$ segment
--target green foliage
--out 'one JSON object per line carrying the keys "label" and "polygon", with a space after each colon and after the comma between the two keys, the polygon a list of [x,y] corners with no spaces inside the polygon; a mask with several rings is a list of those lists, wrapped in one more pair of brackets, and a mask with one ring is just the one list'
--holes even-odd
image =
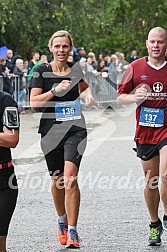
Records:
{"label": "green foliage", "polygon": [[30,59],[31,51],[35,49],[42,53],[50,54],[47,47],[49,38],[56,30],[65,29],[72,33],[75,47],[84,46],[87,51],[93,51],[97,54],[107,49],[112,53],[116,51],[124,52],[128,58],[132,49],[136,48],[141,56],[146,55],[145,41],[149,30],[155,26],[161,26],[166,28],[167,19],[166,15],[167,5],[167,0],[81,0],[35,0],[31,1],[27,0],[0,0],[0,36],[1,46],[6,44],[8,48],[12,48],[14,52],[21,55],[25,58]]}

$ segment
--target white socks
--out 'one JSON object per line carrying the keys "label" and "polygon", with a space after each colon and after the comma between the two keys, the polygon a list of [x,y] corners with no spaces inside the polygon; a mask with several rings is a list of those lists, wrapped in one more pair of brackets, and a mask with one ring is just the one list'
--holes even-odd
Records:
{"label": "white socks", "polygon": [[58,222],[60,223],[64,223],[67,218],[67,214],[66,213],[62,216],[58,216]]}
{"label": "white socks", "polygon": [[72,230],[76,231],[76,226],[72,226],[68,225],[68,231],[69,233],[71,229]]}
{"label": "white socks", "polygon": [[[58,216],[58,223],[65,223],[65,222],[67,218],[67,214],[66,213],[62,216]],[[68,225],[68,231],[69,233],[71,229],[72,230],[76,231],[77,227],[76,229],[76,226],[72,226]]]}

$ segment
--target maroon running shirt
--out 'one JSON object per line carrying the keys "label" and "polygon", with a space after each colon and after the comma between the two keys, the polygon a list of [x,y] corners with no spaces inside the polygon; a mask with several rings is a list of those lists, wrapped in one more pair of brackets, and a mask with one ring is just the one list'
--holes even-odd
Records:
{"label": "maroon running shirt", "polygon": [[[118,89],[118,94],[125,94],[134,93],[135,89],[140,86],[144,84],[147,89],[147,98],[142,104],[137,104],[136,115],[136,129],[134,141],[143,144],[156,144],[167,137],[167,77],[167,65],[165,61],[159,68],[160,69],[155,69],[154,66],[150,66],[148,63],[148,58],[144,57],[133,62],[129,65],[124,75],[120,85]],[[139,120],[141,124],[141,120],[140,118],[142,112],[142,118],[150,119],[150,117],[153,122],[157,116],[161,118],[158,119],[163,121],[162,125],[157,123],[153,126],[148,126],[144,120],[144,125],[139,125]],[[141,107],[145,107],[144,108],[146,114],[143,114]],[[158,107],[158,112],[154,113],[154,110],[157,110]],[[162,126],[154,126],[158,124]],[[161,110],[161,116],[159,110]]]}

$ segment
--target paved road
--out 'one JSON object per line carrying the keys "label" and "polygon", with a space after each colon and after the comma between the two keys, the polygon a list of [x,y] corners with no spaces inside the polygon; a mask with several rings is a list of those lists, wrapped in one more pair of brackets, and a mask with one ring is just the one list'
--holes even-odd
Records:
{"label": "paved road", "polygon": [[[137,159],[133,150],[134,145],[133,140],[133,136],[135,124],[133,108],[129,109],[124,107],[105,111],[89,110],[84,112],[86,119],[89,132],[87,149],[81,166],[79,178],[79,183],[81,191],[81,206],[78,227],[79,234],[82,240],[80,252],[119,252],[132,252],[167,251],[167,233],[163,233],[163,243],[160,248],[147,247],[149,217],[145,205],[143,194],[143,175],[140,164],[140,160]],[[17,206],[11,224],[8,239],[8,252],[55,252],[64,251],[66,250],[57,243],[57,220],[50,191],[50,180],[39,144],[39,136],[37,133],[37,128],[40,114],[27,113],[26,115],[21,115],[21,133],[20,142],[17,149],[13,150],[13,154],[20,191]],[[162,206],[159,213],[162,217]]]}

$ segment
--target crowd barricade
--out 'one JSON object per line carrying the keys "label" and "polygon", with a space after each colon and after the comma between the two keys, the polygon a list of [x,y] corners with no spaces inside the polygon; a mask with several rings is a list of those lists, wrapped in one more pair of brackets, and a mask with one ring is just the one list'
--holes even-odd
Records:
{"label": "crowd barricade", "polygon": [[20,77],[16,75],[12,75],[11,78],[11,82],[13,93],[13,97],[16,102],[19,103],[19,99],[20,87]]}
{"label": "crowd barricade", "polygon": [[[115,80],[113,74],[110,74],[106,73],[106,76],[101,74],[94,74],[90,72],[85,74],[85,78],[91,89],[93,97],[94,97],[96,104],[102,104],[105,106],[109,106],[116,102],[117,96],[117,85]],[[15,102],[19,103],[20,83],[20,77],[16,75],[12,75],[11,80],[11,82],[13,90],[13,98],[17,101]],[[26,99],[24,103],[24,107],[30,108],[29,95],[29,84],[28,79],[24,85],[24,87],[27,91],[27,94]]]}
{"label": "crowd barricade", "polygon": [[94,75],[94,74],[90,72],[85,75],[87,83],[88,83],[92,91],[93,96],[97,104],[102,104],[108,106],[112,105],[112,103],[115,103],[117,98],[117,85],[115,80],[115,76],[112,74],[104,73],[106,74],[98,74]]}
{"label": "crowd barricade", "polygon": [[3,91],[3,76],[0,76],[0,91]]}
{"label": "crowd barricade", "polygon": [[[20,100],[20,76],[16,75],[12,75],[11,78],[11,84],[13,92],[13,95],[12,95],[15,101],[19,104]],[[25,78],[25,84],[24,82],[23,86],[26,90],[27,93],[26,98],[24,101],[24,107],[30,108],[28,107],[30,107],[29,98],[29,87],[28,89],[29,84],[27,78]]]}

